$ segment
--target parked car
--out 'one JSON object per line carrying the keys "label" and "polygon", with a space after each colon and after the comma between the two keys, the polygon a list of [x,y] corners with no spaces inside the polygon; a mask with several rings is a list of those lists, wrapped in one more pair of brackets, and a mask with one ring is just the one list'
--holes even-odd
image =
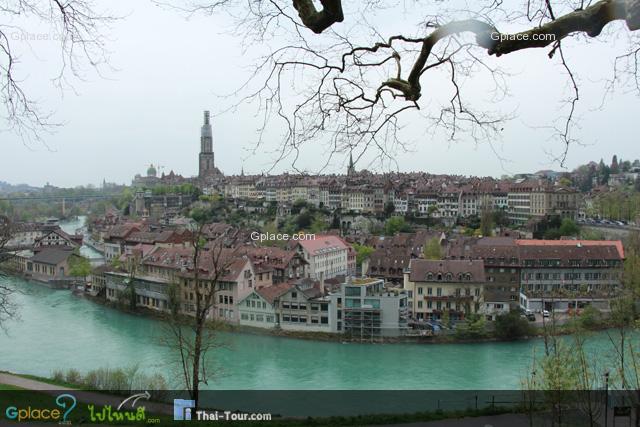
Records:
{"label": "parked car", "polygon": [[550,312],[547,310],[543,310],[542,314],[544,318],[546,318],[550,317]]}
{"label": "parked car", "polygon": [[529,314],[526,314],[526,318],[530,321],[532,322],[536,321],[536,319],[535,314],[531,313],[527,313]]}

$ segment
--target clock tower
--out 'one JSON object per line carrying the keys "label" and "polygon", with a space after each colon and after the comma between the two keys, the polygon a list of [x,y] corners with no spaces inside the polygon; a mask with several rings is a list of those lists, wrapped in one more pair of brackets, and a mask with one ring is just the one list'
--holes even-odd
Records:
{"label": "clock tower", "polygon": [[201,147],[199,157],[199,176],[201,179],[216,173],[214,162],[214,157],[212,135],[212,129],[210,121],[210,111],[204,111],[204,123],[201,129]]}

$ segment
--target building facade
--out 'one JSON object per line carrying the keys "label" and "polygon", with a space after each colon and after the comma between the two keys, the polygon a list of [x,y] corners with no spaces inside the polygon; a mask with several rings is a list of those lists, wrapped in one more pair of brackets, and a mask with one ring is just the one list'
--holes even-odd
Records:
{"label": "building facade", "polygon": [[441,320],[446,311],[450,320],[462,320],[470,314],[481,313],[483,298],[483,291],[486,281],[483,260],[434,260],[412,259],[409,266],[404,275],[404,288],[407,292],[412,318],[423,320]]}

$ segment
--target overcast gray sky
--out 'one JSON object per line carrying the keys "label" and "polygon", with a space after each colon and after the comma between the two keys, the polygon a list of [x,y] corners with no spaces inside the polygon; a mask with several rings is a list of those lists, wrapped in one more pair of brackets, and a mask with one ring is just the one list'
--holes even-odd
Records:
{"label": "overcast gray sky", "polygon": [[[114,13],[126,16],[109,30],[112,71],[104,79],[87,69],[85,81],[74,81],[75,92],[68,90],[62,92],[50,83],[59,68],[56,45],[46,42],[31,42],[30,50],[23,44],[20,68],[25,77],[24,86],[41,104],[42,108],[55,111],[55,119],[65,124],[51,134],[43,135],[44,143],[24,143],[14,134],[0,132],[0,180],[35,185],[70,186],[107,181],[127,184],[136,173],[144,173],[150,162],[188,177],[197,173],[200,128],[203,110],[210,109],[215,115],[223,109],[225,101],[217,96],[231,91],[242,83],[257,51],[244,52],[239,49],[239,42],[226,31],[230,22],[225,17],[200,16],[187,19],[179,13],[162,9],[145,0],[135,1],[114,0],[109,6]],[[502,139],[491,146],[470,141],[448,144],[444,135],[426,137],[420,118],[408,117],[402,135],[411,145],[413,151],[396,155],[400,169],[471,175],[499,175],[551,168],[560,169],[546,153],[550,150],[560,151],[556,141],[549,141],[549,131],[540,127],[549,124],[561,114],[559,101],[569,96],[566,80],[558,62],[547,59],[547,49],[507,55],[498,61],[513,74],[509,77],[510,97],[497,108],[517,112],[517,117],[505,125]],[[614,50],[611,45],[595,41],[587,46],[570,40],[565,47],[569,61],[577,71],[581,83],[580,122],[579,137],[583,145],[571,147],[567,163],[569,168],[602,157],[608,162],[614,154],[629,160],[639,157],[637,125],[630,119],[639,117],[638,98],[632,93],[616,92],[600,109],[603,93],[603,79],[611,76]],[[216,115],[213,124],[216,165],[226,174],[238,174],[243,163],[246,173],[257,173],[270,168],[271,156],[258,154],[247,157],[260,122],[250,105],[235,112]],[[313,147],[306,150],[301,165],[312,170],[323,147]],[[332,163],[329,172],[346,170],[346,156]],[[274,147],[282,130],[275,125],[267,134]],[[423,80],[424,97],[440,89]],[[275,171],[286,171],[289,163],[283,162]],[[480,77],[475,83],[480,88],[488,82]],[[398,13],[397,24],[402,24],[403,15]],[[484,96],[472,89],[471,96]]]}

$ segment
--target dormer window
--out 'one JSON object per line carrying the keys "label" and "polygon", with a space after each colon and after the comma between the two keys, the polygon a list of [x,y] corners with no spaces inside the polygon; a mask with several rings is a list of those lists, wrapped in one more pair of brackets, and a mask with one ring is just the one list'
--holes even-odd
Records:
{"label": "dormer window", "polygon": [[426,276],[427,281],[432,281],[433,279],[433,274],[430,272],[428,272]]}

